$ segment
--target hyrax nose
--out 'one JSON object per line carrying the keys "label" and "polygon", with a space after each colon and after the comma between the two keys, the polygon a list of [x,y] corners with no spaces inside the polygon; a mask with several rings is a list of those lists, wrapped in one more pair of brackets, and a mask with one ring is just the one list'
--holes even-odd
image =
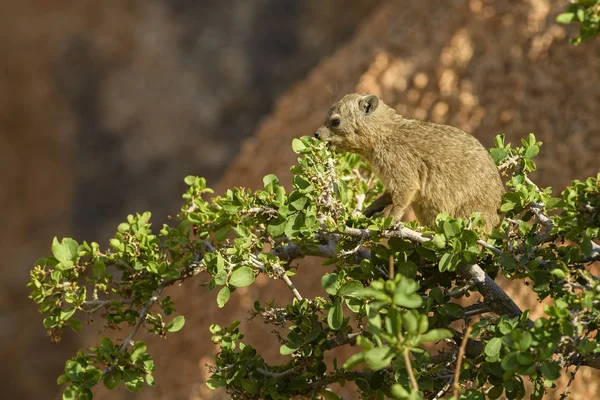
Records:
{"label": "hyrax nose", "polygon": [[314,133],[314,137],[318,139],[319,139],[319,135],[318,131],[315,131]]}

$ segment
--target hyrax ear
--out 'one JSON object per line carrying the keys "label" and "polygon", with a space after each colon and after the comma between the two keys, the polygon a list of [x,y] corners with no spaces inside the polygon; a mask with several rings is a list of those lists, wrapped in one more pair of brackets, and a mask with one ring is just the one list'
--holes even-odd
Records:
{"label": "hyrax ear", "polygon": [[365,115],[369,115],[376,110],[379,104],[379,98],[375,95],[368,95],[363,97],[362,97],[359,102],[359,108],[363,111]]}

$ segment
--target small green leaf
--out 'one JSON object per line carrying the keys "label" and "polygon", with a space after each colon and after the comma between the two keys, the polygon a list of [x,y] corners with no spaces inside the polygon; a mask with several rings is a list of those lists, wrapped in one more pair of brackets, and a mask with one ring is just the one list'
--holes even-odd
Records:
{"label": "small green leaf", "polygon": [[230,297],[230,289],[226,286],[224,286],[219,292],[217,296],[217,303],[219,308],[222,308],[228,301]]}
{"label": "small green leaf", "polygon": [[214,231],[215,240],[219,241],[223,241],[227,239],[229,235],[231,227],[230,225],[225,225],[221,227]]}
{"label": "small green leaf", "polygon": [[131,356],[130,355],[132,363],[136,363],[140,357],[142,357],[145,353],[146,355],[147,348],[146,344],[142,341],[137,341],[134,345],[132,349]]}
{"label": "small green leaf", "polygon": [[82,372],[83,374],[83,368],[78,362],[73,360],[70,360],[66,362],[65,367],[65,373],[70,380],[75,382],[79,382],[80,379],[79,376]]}
{"label": "small green leaf", "polygon": [[77,258],[78,250],[78,243],[74,240],[70,238],[64,238],[60,244],[55,236],[52,245],[52,252],[55,258],[61,263],[66,263],[73,262]]}
{"label": "small green leaf", "polygon": [[106,267],[105,263],[100,261],[96,261],[93,266],[92,268],[93,272],[93,277],[96,279],[101,279],[105,277],[106,275]]}
{"label": "small green leaf", "polygon": [[184,182],[188,185],[190,186],[194,185],[197,180],[197,177],[195,176],[189,175],[184,178]]}
{"label": "small green leaf", "polygon": [[273,174],[269,174],[269,175],[264,176],[263,181],[264,186],[265,190],[269,185],[275,185],[279,184],[279,180],[277,176]]}
{"label": "small green leaf", "polygon": [[134,371],[128,370],[124,370],[121,378],[125,381],[125,385],[127,389],[133,392],[138,392],[141,390],[144,381],[141,373]]}
{"label": "small green leaf", "polygon": [[232,273],[229,280],[229,284],[235,287],[245,287],[251,285],[254,281],[255,277],[252,269],[246,266],[239,268]]}
{"label": "small green leaf", "polygon": [[334,393],[326,389],[322,389],[317,393],[325,400],[341,400],[341,397],[340,397]]}
{"label": "small green leaf", "polygon": [[77,386],[71,385],[67,387],[63,393],[62,399],[65,400],[76,400],[80,392],[79,388]]}
{"label": "small green leaf", "polygon": [[568,13],[563,13],[559,14],[556,18],[556,22],[562,24],[567,24],[571,23],[574,19],[575,18],[575,14],[570,12],[566,12]]}
{"label": "small green leaf", "polygon": [[454,221],[445,220],[443,224],[443,228],[444,234],[448,239],[452,238],[460,234],[461,230],[460,226],[458,222]]}
{"label": "small green leaf", "polygon": [[290,342],[285,344],[280,347],[280,354],[283,355],[289,355],[293,353],[299,349],[302,345],[302,343],[294,343]]}
{"label": "small green leaf", "polygon": [[499,164],[501,161],[505,159],[508,154],[507,150],[503,148],[494,148],[490,150],[490,154],[495,164]]}
{"label": "small green leaf", "polygon": [[83,325],[81,321],[76,318],[73,317],[68,320],[68,323],[69,325],[74,331],[79,332],[83,329]]}
{"label": "small green leaf", "polygon": [[338,280],[338,275],[334,273],[329,273],[324,275],[321,279],[321,283],[323,287],[327,293],[332,295],[336,295],[339,288],[340,288],[340,284]]}
{"label": "small green leaf", "polygon": [[88,366],[82,376],[81,384],[87,388],[91,388],[95,386],[101,379],[103,374],[100,370],[92,366]]}
{"label": "small green leaf", "polygon": [[287,224],[287,221],[284,217],[280,216],[276,217],[278,218],[274,218],[270,220],[269,219],[269,224],[267,228],[269,234],[273,236],[273,237],[277,237],[281,236],[285,233],[285,229]]}
{"label": "small green leaf", "polygon": [[177,332],[177,331],[181,330],[185,323],[185,317],[183,316],[177,316],[168,324],[166,328],[168,332]]}
{"label": "small green leaf", "polygon": [[293,151],[297,154],[302,154],[307,148],[306,146],[300,139],[294,138],[292,142],[292,147]]}
{"label": "small green leaf", "polygon": [[378,370],[384,368],[389,365],[394,355],[390,348],[386,347],[376,347],[364,353],[364,358],[369,367],[374,370]]}
{"label": "small green leaf", "polygon": [[363,289],[363,285],[358,281],[354,280],[350,280],[345,282],[344,283],[339,289],[338,288],[337,295],[342,296],[354,297],[353,295],[359,290]]}
{"label": "small green leaf", "polygon": [[422,297],[417,294],[411,293],[413,294],[407,294],[396,291],[393,297],[393,303],[399,306],[409,308],[418,308],[422,306],[423,301]]}
{"label": "small green leaf", "polygon": [[365,362],[365,354],[364,352],[360,352],[355,354],[354,354],[348,358],[348,360],[343,364],[343,368],[349,370],[353,369],[353,368],[362,363]]}
{"label": "small green leaf", "polygon": [[560,377],[560,368],[557,363],[552,362],[548,361],[541,364],[541,371],[544,376],[550,380],[554,381]]}
{"label": "small green leaf", "polygon": [[334,330],[338,330],[341,328],[343,321],[343,313],[341,301],[338,297],[334,302],[333,306],[329,309],[327,321],[330,328]]}
{"label": "small green leaf", "polygon": [[306,336],[304,339],[304,344],[309,343],[316,339],[320,334],[322,332],[322,328],[321,324],[316,324]]}
{"label": "small green leaf", "polygon": [[536,156],[539,152],[539,147],[535,144],[533,144],[528,147],[525,153],[525,158],[531,159],[532,158]]}
{"label": "small green leaf", "polygon": [[453,336],[451,331],[447,329],[433,329],[422,335],[418,338],[419,343],[432,342],[438,342],[442,340],[452,338]]}
{"label": "small green leaf", "polygon": [[228,382],[223,378],[215,377],[211,377],[206,383],[206,384],[209,388],[214,390],[215,389],[225,386]]}
{"label": "small green leaf", "polygon": [[486,345],[484,350],[486,355],[490,358],[494,359],[495,360],[499,356],[502,343],[501,339],[495,337],[490,340]]}
{"label": "small green leaf", "polygon": [[450,269],[452,262],[453,254],[451,253],[444,253],[440,259],[438,264],[439,270],[440,272],[444,272]]}
{"label": "small green leaf", "polygon": [[57,385],[62,385],[71,381],[71,379],[65,374],[61,374],[57,379]]}

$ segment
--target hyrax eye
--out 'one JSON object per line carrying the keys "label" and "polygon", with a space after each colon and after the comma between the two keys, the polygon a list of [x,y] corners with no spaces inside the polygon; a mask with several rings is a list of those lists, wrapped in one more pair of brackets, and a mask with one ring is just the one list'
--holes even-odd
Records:
{"label": "hyrax eye", "polygon": [[331,126],[334,127],[334,128],[339,126],[341,122],[339,118],[336,118],[331,120]]}

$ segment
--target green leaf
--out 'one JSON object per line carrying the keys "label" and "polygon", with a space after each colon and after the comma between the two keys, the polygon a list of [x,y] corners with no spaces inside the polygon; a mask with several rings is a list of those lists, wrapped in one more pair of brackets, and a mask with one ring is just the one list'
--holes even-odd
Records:
{"label": "green leaf", "polygon": [[80,391],[78,387],[73,385],[71,385],[67,387],[63,393],[62,399],[65,400],[76,400],[78,396]]}
{"label": "green leaf", "polygon": [[516,369],[519,365],[516,357],[518,352],[514,351],[514,352],[509,353],[502,359],[501,364],[502,368],[506,371],[511,371]]}
{"label": "green leaf", "polygon": [[505,159],[508,154],[507,150],[503,148],[494,148],[490,150],[490,154],[495,164],[499,164],[501,161]]}
{"label": "green leaf", "polygon": [[185,317],[183,316],[177,316],[168,324],[166,328],[168,332],[177,332],[177,331],[181,330],[185,323]]}
{"label": "green leaf", "polygon": [[112,353],[111,352],[115,350],[113,349],[115,348],[110,338],[106,337],[103,337],[101,340],[101,347],[104,352]]}
{"label": "green leaf", "polygon": [[228,301],[230,297],[230,289],[226,286],[224,286],[219,292],[217,296],[217,303],[219,308],[222,308]]}
{"label": "green leaf", "polygon": [[528,147],[525,153],[525,158],[530,159],[536,156],[539,152],[539,148],[537,145],[533,144]]}
{"label": "green leaf", "polygon": [[273,174],[270,174],[265,176],[264,175],[263,182],[265,190],[270,185],[275,185],[279,184],[279,180],[277,176]]}
{"label": "green leaf", "polygon": [[321,283],[324,289],[327,293],[332,295],[336,295],[339,288],[340,288],[340,284],[338,280],[338,275],[334,273],[329,274],[329,273],[324,275],[321,279]]}
{"label": "green leaf", "polygon": [[500,135],[496,135],[494,139],[494,143],[495,147],[500,148],[506,147],[505,146],[504,142],[505,140],[505,135],[503,134],[498,134]]}
{"label": "green leaf", "polygon": [[69,325],[74,331],[79,332],[83,329],[83,325],[81,321],[76,318],[73,317],[68,320],[68,323]]}
{"label": "green leaf", "polygon": [[69,377],[65,374],[61,374],[57,379],[57,385],[62,385],[71,381]]}
{"label": "green leaf", "polygon": [[333,307],[330,308],[328,314],[327,321],[330,328],[334,330],[338,330],[341,328],[343,321],[343,313],[341,301],[338,297],[334,302]]}
{"label": "green leaf", "polygon": [[75,382],[79,382],[80,379],[79,376],[84,371],[82,366],[76,361],[72,360],[70,360],[66,362],[65,367],[65,373],[70,380]]}
{"label": "green leaf", "polygon": [[223,241],[227,239],[229,235],[231,227],[230,225],[225,225],[221,227],[214,231],[215,240],[219,241]]}
{"label": "green leaf", "polygon": [[492,359],[496,360],[499,356],[502,343],[501,339],[497,337],[493,338],[486,344],[484,352],[491,359]]}
{"label": "green leaf", "polygon": [[553,362],[548,361],[541,364],[541,371],[544,376],[550,380],[554,381],[560,377],[560,368],[557,364]]}
{"label": "green leaf", "polygon": [[215,389],[225,386],[227,382],[224,378],[216,377],[211,377],[206,383],[206,384],[209,388],[214,390]]}
{"label": "green leaf", "polygon": [[418,320],[416,316],[411,312],[410,311],[408,312],[404,312],[402,315],[402,320],[403,326],[408,333],[415,334],[418,332]]}
{"label": "green leaf", "polygon": [[445,247],[446,245],[446,240],[445,236],[440,234],[436,234],[431,241],[431,242],[434,246],[437,249],[441,249]]}
{"label": "green leaf", "polygon": [[325,400],[341,400],[341,397],[340,397],[334,393],[326,389],[322,389],[317,393]]}
{"label": "green leaf", "polygon": [[307,148],[306,146],[300,139],[294,138],[292,142],[292,147],[293,151],[297,154],[302,154]]}
{"label": "green leaf", "polygon": [[304,344],[309,343],[316,339],[320,334],[322,332],[322,328],[321,324],[316,324],[306,336],[303,342]]}
{"label": "green leaf", "polygon": [[102,376],[102,371],[92,366],[88,366],[82,376],[81,382],[84,387],[89,388],[93,387],[101,380]]}
{"label": "green leaf", "polygon": [[393,303],[399,306],[409,308],[420,308],[423,302],[423,298],[417,294],[407,294],[396,291],[393,297]]}
{"label": "green leaf", "polygon": [[287,220],[283,217],[282,216],[278,216],[278,217],[270,220],[267,229],[269,234],[273,236],[273,237],[277,237],[281,236],[285,233],[285,229],[287,224]]}
{"label": "green leaf", "polygon": [[559,14],[556,18],[556,22],[562,24],[567,24],[571,23],[574,19],[575,18],[575,14],[571,12],[566,12],[568,13],[563,13]]}
{"label": "green leaf", "polygon": [[60,244],[55,236],[52,245],[52,252],[54,256],[59,262],[64,263],[73,262],[77,258],[78,252],[78,243],[74,240],[70,238],[64,238]]}
{"label": "green leaf", "polygon": [[150,386],[155,386],[155,380],[152,374],[148,373],[145,377],[146,383]]}
{"label": "green leaf", "polygon": [[343,365],[344,370],[345,369],[350,370],[364,362],[365,362],[365,353],[363,352],[358,352],[360,353],[356,353],[349,357]]}
{"label": "green leaf", "polygon": [[401,399],[405,399],[409,398],[410,394],[403,386],[397,383],[394,383],[390,388],[390,394],[392,398]]}
{"label": "green leaf", "polygon": [[105,263],[100,261],[96,261],[93,266],[92,269],[93,273],[93,277],[96,279],[101,279],[105,277],[106,275],[106,267]]}
{"label": "green leaf", "polygon": [[302,345],[302,343],[297,343],[292,342],[284,344],[280,348],[280,354],[283,355],[289,355],[293,353],[299,349]]}
{"label": "green leaf", "polygon": [[376,347],[364,353],[364,358],[369,367],[374,370],[378,370],[383,368],[389,365],[394,355],[390,348],[386,347]]}
{"label": "green leaf", "polygon": [[234,271],[231,275],[229,280],[229,284],[235,287],[245,287],[251,285],[254,281],[255,278],[253,270],[249,267],[243,266]]}
{"label": "green leaf", "polygon": [[139,341],[134,344],[134,345],[132,349],[131,356],[130,355],[132,363],[136,363],[140,357],[141,357],[145,354],[147,350],[147,346],[143,341]]}
{"label": "green leaf", "polygon": [[133,392],[138,392],[141,390],[144,381],[141,373],[134,371],[129,370],[125,370],[123,373],[122,378],[125,382],[125,385],[127,389]]}
{"label": "green leaf", "polygon": [[419,343],[432,342],[438,342],[445,339],[449,339],[453,337],[452,332],[447,329],[433,329],[420,336],[418,340]]}
{"label": "green leaf", "polygon": [[451,221],[445,220],[443,224],[443,228],[444,234],[448,239],[452,238],[460,234],[461,230],[459,223],[455,221]]}
{"label": "green leaf", "polygon": [[451,253],[444,253],[440,259],[438,264],[439,270],[440,272],[444,272],[450,269],[452,262],[453,254]]}
{"label": "green leaf", "polygon": [[354,280],[349,280],[344,283],[337,291],[337,295],[342,296],[354,297],[353,295],[359,290],[363,289],[363,285],[358,281]]}

